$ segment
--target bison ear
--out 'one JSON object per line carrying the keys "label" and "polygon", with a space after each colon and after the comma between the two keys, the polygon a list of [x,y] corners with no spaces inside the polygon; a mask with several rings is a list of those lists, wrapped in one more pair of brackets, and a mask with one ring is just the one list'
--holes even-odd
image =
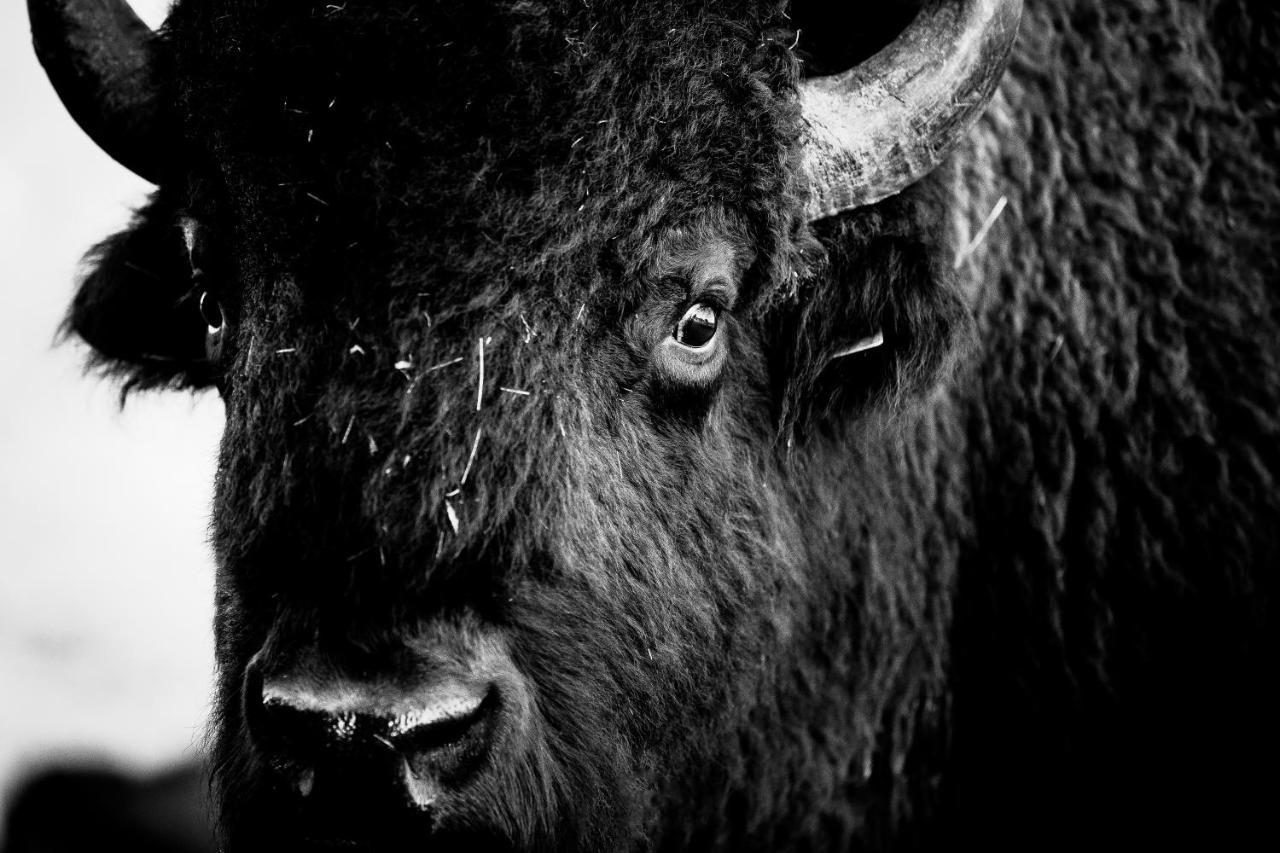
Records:
{"label": "bison ear", "polygon": [[822,237],[829,251],[826,271],[789,306],[778,308],[771,344],[783,435],[803,436],[814,431],[833,432],[872,410],[898,410],[945,381],[972,334],[972,317],[955,288],[952,275],[930,247],[908,236],[860,237],[856,217],[843,217],[826,225],[835,233]]}
{"label": "bison ear", "polygon": [[205,387],[213,381],[212,366],[206,357],[205,325],[192,290],[192,271],[175,211],[155,198],[135,215],[130,227],[95,246],[84,259],[85,271],[63,326],[64,333],[77,335],[93,348],[90,365],[122,381],[124,392],[161,387]]}

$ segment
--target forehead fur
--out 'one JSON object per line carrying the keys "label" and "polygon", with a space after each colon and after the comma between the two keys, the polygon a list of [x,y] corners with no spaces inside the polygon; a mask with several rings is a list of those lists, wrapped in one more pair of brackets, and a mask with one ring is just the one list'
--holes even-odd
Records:
{"label": "forehead fur", "polygon": [[793,195],[791,157],[799,125],[790,93],[798,66],[788,49],[763,35],[781,19],[776,3],[723,4],[710,13],[697,4],[475,2],[463,4],[311,3],[182,3],[170,20],[179,100],[194,161],[215,163],[229,203],[257,235],[273,238],[272,253],[280,264],[308,264],[327,273],[354,267],[363,283],[426,274],[465,283],[517,280],[579,295],[602,249],[616,255],[624,265],[643,263],[644,244],[665,227],[694,221],[710,208],[726,208],[743,217],[754,240],[788,232],[792,211],[777,201]]}
{"label": "forehead fur", "polygon": [[[332,476],[347,507],[313,508],[365,521],[370,549],[406,533],[405,550],[421,551],[420,531],[449,532],[447,547],[464,549],[476,518],[493,532],[523,499],[525,481],[554,482],[565,440],[589,418],[611,416],[584,403],[616,397],[635,364],[617,350],[594,351],[601,330],[644,293],[653,271],[702,240],[756,261],[762,288],[778,282],[798,223],[793,161],[799,124],[791,93],[798,67],[787,46],[763,35],[782,19],[776,5],[575,3],[266,3],[180,3],[167,24],[176,100],[197,176],[185,204],[234,244],[240,327],[231,387],[228,444],[271,448],[270,456],[227,454],[223,513],[265,521],[225,545],[247,553],[266,548],[274,520],[298,524],[290,493]],[[477,408],[482,346],[486,385],[537,391],[528,398],[500,396]],[[467,474],[467,500],[447,497]],[[378,518],[396,518],[398,530],[379,530]],[[318,535],[316,554],[336,551]]]}

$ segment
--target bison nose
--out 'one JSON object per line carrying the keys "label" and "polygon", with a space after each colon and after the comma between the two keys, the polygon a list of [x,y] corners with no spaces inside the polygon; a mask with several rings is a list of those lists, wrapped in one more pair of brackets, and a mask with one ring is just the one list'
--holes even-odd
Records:
{"label": "bison nose", "polygon": [[246,686],[246,714],[251,739],[274,772],[299,795],[323,807],[360,812],[362,803],[385,805],[391,801],[419,808],[429,807],[443,791],[460,784],[485,762],[497,729],[501,702],[497,689],[490,683],[456,678],[434,679],[406,688],[395,684],[296,674],[261,677],[250,671]]}

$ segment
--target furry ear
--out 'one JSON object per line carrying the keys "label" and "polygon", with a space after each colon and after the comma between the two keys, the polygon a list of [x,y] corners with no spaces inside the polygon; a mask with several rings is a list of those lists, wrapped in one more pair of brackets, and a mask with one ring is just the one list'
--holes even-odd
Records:
{"label": "furry ear", "polygon": [[972,318],[953,285],[951,276],[927,245],[907,236],[879,236],[869,240],[859,234],[854,217],[832,221],[831,234],[821,239],[828,247],[828,266],[819,283],[801,293],[794,304],[779,308],[770,348],[776,373],[782,435],[803,435],[815,430],[835,430],[872,407],[899,408],[943,381],[971,336]]}
{"label": "furry ear", "polygon": [[77,335],[93,348],[90,365],[122,381],[124,392],[159,387],[205,387],[214,379],[205,348],[205,325],[192,291],[192,272],[175,210],[155,197],[135,215],[130,227],[95,246],[85,258],[85,272],[63,326],[64,333]]}

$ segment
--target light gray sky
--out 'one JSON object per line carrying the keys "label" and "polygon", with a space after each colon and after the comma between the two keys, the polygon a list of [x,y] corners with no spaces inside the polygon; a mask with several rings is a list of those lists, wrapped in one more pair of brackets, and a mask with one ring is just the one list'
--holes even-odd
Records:
{"label": "light gray sky", "polygon": [[[92,754],[144,769],[174,761],[203,739],[212,681],[212,566],[206,542],[211,479],[223,413],[216,395],[137,396],[121,413],[113,386],[80,374],[83,351],[76,345],[51,346],[71,293],[78,260],[90,245],[123,226],[150,188],[101,153],[66,115],[31,52],[25,2],[6,0],[0,12],[0,242],[0,800],[21,768],[52,754]],[[162,19],[167,0],[137,0],[133,6],[153,26]]]}

